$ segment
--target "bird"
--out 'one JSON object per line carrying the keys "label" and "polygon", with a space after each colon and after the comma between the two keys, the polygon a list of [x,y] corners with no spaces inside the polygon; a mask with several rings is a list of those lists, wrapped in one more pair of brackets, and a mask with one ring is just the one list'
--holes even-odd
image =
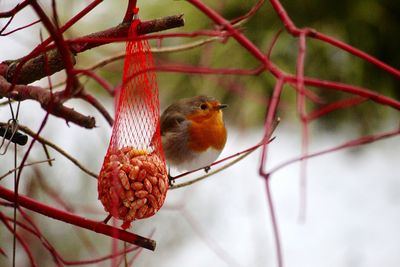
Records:
{"label": "bird", "polygon": [[204,167],[206,173],[210,169],[209,165],[215,161],[222,151],[226,143],[227,137],[227,132],[223,118],[223,114],[222,109],[226,108],[227,104],[222,104],[214,98],[207,96],[201,95],[188,98],[183,98],[168,106],[162,114],[160,120],[160,127],[162,147],[167,164],[174,167],[179,171],[187,171],[196,170]]}

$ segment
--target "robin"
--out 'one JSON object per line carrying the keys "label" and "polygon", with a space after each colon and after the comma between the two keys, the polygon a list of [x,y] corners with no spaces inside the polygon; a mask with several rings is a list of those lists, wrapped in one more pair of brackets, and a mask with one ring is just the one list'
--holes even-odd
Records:
{"label": "robin", "polygon": [[162,145],[167,162],[179,170],[192,170],[204,167],[206,172],[210,169],[209,165],[217,159],[224,147],[227,139],[227,131],[224,124],[222,109],[228,106],[226,104],[222,104],[214,98],[206,96],[194,96],[196,97],[182,99],[172,104],[165,110],[161,116],[161,129]]}

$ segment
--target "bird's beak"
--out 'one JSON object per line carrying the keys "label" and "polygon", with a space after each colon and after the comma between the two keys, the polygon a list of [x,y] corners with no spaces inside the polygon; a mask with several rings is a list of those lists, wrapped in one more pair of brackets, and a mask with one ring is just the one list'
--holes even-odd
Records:
{"label": "bird's beak", "polygon": [[227,107],[229,106],[226,104],[220,104],[215,107],[219,110]]}

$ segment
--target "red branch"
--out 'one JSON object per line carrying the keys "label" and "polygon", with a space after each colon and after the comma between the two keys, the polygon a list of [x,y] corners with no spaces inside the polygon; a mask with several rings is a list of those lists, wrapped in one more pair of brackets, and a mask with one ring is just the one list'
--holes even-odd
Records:
{"label": "red branch", "polygon": [[196,0],[187,0],[205,14],[217,24],[221,26],[225,30],[229,32],[234,39],[238,42],[256,58],[262,62],[265,66],[275,77],[280,78],[282,77],[283,73],[279,70],[277,66],[270,61],[258,48],[255,44],[250,41],[246,36],[237,29],[228,21],[215,11],[210,8],[204,4],[200,1]]}
{"label": "red branch", "polygon": [[[66,70],[67,78],[67,84],[65,89],[63,93],[64,97],[69,97],[73,95],[77,91],[76,82],[76,78],[72,72],[75,61],[71,59],[71,53],[64,39],[62,34],[52,22],[41,7],[35,0],[31,4],[34,9],[49,33],[52,37],[57,47],[61,57],[64,66]],[[49,76],[47,72],[47,76]]]}
{"label": "red branch", "polygon": [[137,0],[129,0],[125,15],[123,19],[123,22],[131,22],[133,18],[134,13],[133,12],[133,11],[136,6]]}
{"label": "red branch", "polygon": [[[87,50],[113,41],[113,38],[127,37],[130,22],[126,22],[107,30],[91,34],[74,43],[71,43],[63,39],[62,33],[68,29],[99,4],[102,0],[95,0],[67,22],[64,26],[58,28],[44,12],[40,5],[35,1],[30,3],[40,18],[40,20],[49,32],[50,36],[34,49],[26,56],[17,60],[9,60],[0,65],[0,97],[5,96],[18,101],[22,101],[26,99],[32,99],[38,101],[46,111],[53,115],[60,117],[86,128],[91,128],[95,127],[95,119],[90,116],[85,116],[71,109],[64,106],[63,102],[73,97],[78,97],[83,99],[94,106],[106,119],[111,126],[113,122],[113,119],[101,104],[87,93],[77,79],[75,74],[82,73],[93,78],[101,84],[110,94],[114,94],[112,85],[94,73],[87,70],[74,70],[75,60],[74,54],[83,52]],[[67,85],[63,91],[53,95],[51,92],[36,86],[23,86],[15,84],[28,84],[59,71],[66,68],[67,78]],[[184,24],[183,15],[178,15],[143,22],[139,25],[138,34],[146,34],[181,26]],[[97,39],[108,38],[108,42],[101,42]],[[131,6],[135,1],[131,1]],[[50,44],[53,40],[55,44]],[[29,1],[23,2],[27,4]]]}
{"label": "red branch", "polygon": [[[283,259],[281,245],[280,237],[276,215],[270,188],[270,175],[266,173],[264,169],[267,161],[268,142],[263,147],[261,155],[261,159],[259,171],[260,176],[264,178],[265,182],[267,199],[268,206],[271,217],[271,223],[273,227],[275,246],[277,257],[278,266],[281,267],[283,266]],[[274,88],[273,93],[267,112],[266,120],[264,128],[264,138],[269,138],[270,135],[273,128],[273,121],[276,115],[277,108],[279,104],[281,93],[285,82],[281,79],[279,79],[276,84]]]}
{"label": "red branch", "polygon": [[[136,246],[132,246],[125,249],[120,250],[115,253],[107,255],[97,258],[88,260],[84,260],[74,261],[64,259],[62,256],[53,246],[43,235],[39,229],[28,215],[19,207],[18,210],[26,221],[31,225],[29,226],[17,220],[17,225],[23,229],[37,237],[42,244],[49,252],[52,256],[57,266],[70,265],[68,266],[75,265],[83,265],[94,264],[102,262],[134,251],[140,251],[141,247]],[[13,219],[6,216],[0,212],[0,221],[2,216],[8,221],[13,221]]]}
{"label": "red branch", "polygon": [[336,39],[318,32],[316,30],[307,28],[303,29],[299,29],[293,22],[288,15],[286,11],[282,5],[279,0],[270,0],[271,4],[280,18],[288,32],[297,37],[298,36],[303,33],[308,37],[314,38],[330,44],[346,51],[358,57],[367,61],[391,74],[400,79],[400,70],[396,69],[392,67],[372,56],[354,47]]}
{"label": "red branch", "polygon": [[[216,23],[221,26],[247,50],[262,63],[266,65],[264,66],[278,79],[283,78],[290,83],[297,84],[297,77],[292,75],[286,74],[270,61],[248,38],[242,33],[236,29],[226,20],[216,12],[198,0],[189,0],[189,1]],[[305,77],[304,78],[304,84],[328,89],[333,89],[359,95],[370,98],[372,100],[385,105],[389,105],[397,109],[400,109],[400,102],[382,95],[378,93],[370,91],[364,88],[349,85],[336,82],[326,81]],[[285,27],[293,29],[291,20],[287,21],[284,21]],[[308,38],[310,29],[305,29],[304,33]],[[280,8],[279,13],[280,16],[287,12]],[[270,1],[273,2],[280,2],[278,1]]]}
{"label": "red branch", "polygon": [[[6,33],[5,32],[4,34],[2,29],[0,36],[6,36],[14,33],[23,29],[31,27],[31,26],[36,24],[40,22],[40,20],[37,20],[33,22],[23,26],[17,28]],[[6,28],[2,28],[4,29]]]}
{"label": "red branch", "polygon": [[266,175],[270,175],[285,167],[298,161],[315,157],[329,153],[335,152],[344,149],[353,147],[367,144],[384,139],[398,135],[400,135],[400,129],[396,129],[391,131],[380,134],[366,136],[362,137],[346,142],[342,144],[328,149],[302,156],[291,159],[271,169]]}
{"label": "red branch", "polygon": [[[75,214],[57,209],[22,195],[18,195],[17,204],[23,207],[41,214],[52,218],[58,220],[83,228],[130,243],[147,249],[154,250],[156,245],[155,241],[146,238],[111,226],[107,225],[102,222],[95,221],[76,215]],[[5,188],[5,187],[0,186],[0,197],[4,199],[14,203],[14,192]]]}
{"label": "red branch", "polygon": [[6,81],[4,77],[0,75],[0,95],[9,97],[14,100],[21,101],[29,99],[34,100],[41,104],[42,107],[53,115],[67,120],[83,127],[87,128],[91,128],[95,127],[95,121],[94,117],[90,116],[85,116],[74,110],[63,105],[58,93],[51,94],[53,93],[40,87],[27,85],[15,85],[11,92],[12,85]]}
{"label": "red branch", "polygon": [[322,108],[315,110],[311,112],[307,115],[307,121],[311,121],[319,118],[331,112],[341,109],[349,108],[364,102],[369,99],[364,97],[354,96],[356,97],[351,97],[346,99],[334,102],[324,106]]}
{"label": "red branch", "polygon": [[[360,87],[356,86],[349,85],[342,83],[323,80],[314,79],[312,78],[304,77],[304,84],[306,85],[339,91],[340,91],[367,98],[382,105],[389,106],[398,110],[400,110],[400,102],[392,98],[383,95],[377,92]],[[295,76],[286,76],[286,80],[291,83],[296,83],[297,80]]]}
{"label": "red branch", "polygon": [[[302,155],[307,155],[308,151],[309,141],[309,130],[307,118],[306,103],[305,95],[304,76],[305,61],[306,51],[306,35],[302,32],[299,37],[299,49],[297,61],[297,67],[296,72],[297,84],[296,82],[297,90],[297,111],[301,123],[302,131],[302,138],[301,151]],[[307,160],[302,160],[300,166],[300,202],[299,200],[300,209],[299,218],[303,221],[305,217],[306,203],[306,188],[307,164]]]}
{"label": "red branch", "polygon": [[29,247],[25,240],[21,237],[19,233],[14,232],[13,228],[6,219],[4,215],[0,211],[0,219],[6,227],[16,238],[20,243],[23,248],[27,254],[29,259],[30,265],[33,267],[37,267],[37,265],[33,256],[32,252]]}
{"label": "red branch", "polygon": [[[65,68],[62,55],[58,50],[58,45],[49,45],[53,38],[48,38],[39,45],[31,52],[23,58],[15,60],[10,60],[3,62],[9,65],[6,76],[8,81],[13,81],[18,84],[27,84],[57,72]],[[70,40],[63,41],[68,44],[68,48],[71,52],[70,57],[74,60],[73,54],[81,53],[93,48],[118,41],[127,41],[128,31],[131,23],[121,23],[121,24],[103,31],[96,32],[88,35]],[[138,28],[138,34],[143,35],[182,26],[184,25],[183,15],[169,16],[157,19],[146,21],[142,21]],[[61,32],[65,31],[76,21],[83,16],[83,11],[78,14],[58,30]],[[44,56],[45,51],[47,55],[49,64],[49,72],[45,72],[43,67],[44,63]],[[73,65],[76,63],[73,60]]]}
{"label": "red branch", "polygon": [[[26,56],[20,59],[16,60],[12,60],[6,61],[7,65],[10,65],[6,77],[8,81],[13,81],[19,83],[23,83],[27,84],[40,79],[48,75],[56,72],[64,68],[64,65],[59,56],[59,55],[54,60],[52,56],[48,56],[49,65],[50,67],[49,71],[44,71],[43,67],[38,67],[35,65],[44,65],[43,59],[38,60],[36,57],[41,53],[42,53],[46,46],[50,44],[53,40],[51,35],[47,39],[42,42],[33,50]],[[103,0],[95,0],[67,22],[66,24],[59,29],[60,34],[64,32],[99,4]],[[32,69],[41,69],[43,74],[41,76],[35,75],[35,71],[32,71]],[[34,64],[26,64],[30,59]],[[58,54],[58,51],[54,51],[52,52]],[[26,78],[25,76],[29,76],[30,78]],[[33,80],[30,76],[34,76]],[[44,58],[42,55],[38,56]],[[57,66],[62,66],[61,68]],[[52,54],[50,51],[50,55]]]}
{"label": "red branch", "polygon": [[21,3],[19,3],[11,10],[5,12],[1,12],[0,14],[0,18],[12,17],[13,16],[28,5],[29,5],[32,0],[26,0]]}
{"label": "red branch", "polygon": [[[71,49],[75,54],[80,53],[85,51],[105,44],[112,43],[118,41],[123,42],[127,41],[128,33],[131,23],[122,23],[114,27],[110,28],[106,30],[94,33],[81,37],[73,39],[70,43]],[[184,25],[183,15],[181,14],[179,15],[169,16],[158,19],[147,21],[142,21],[138,26],[138,34],[143,35],[147,34],[161,31],[177,27],[180,27]]]}

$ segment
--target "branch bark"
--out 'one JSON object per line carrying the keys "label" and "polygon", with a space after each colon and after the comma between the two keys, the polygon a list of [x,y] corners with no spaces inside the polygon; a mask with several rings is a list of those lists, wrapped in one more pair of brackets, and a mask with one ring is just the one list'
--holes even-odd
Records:
{"label": "branch bark", "polygon": [[[53,115],[59,117],[76,124],[89,129],[95,127],[95,118],[91,116],[86,116],[78,112],[71,108],[64,106],[63,103],[57,93],[52,94],[50,91],[37,86],[23,85],[16,85],[12,88],[12,86],[4,77],[0,75],[0,96],[3,96],[11,98],[17,101],[21,101],[29,99],[34,100],[41,104],[42,108],[44,109]],[[13,91],[10,91],[11,87]]]}

